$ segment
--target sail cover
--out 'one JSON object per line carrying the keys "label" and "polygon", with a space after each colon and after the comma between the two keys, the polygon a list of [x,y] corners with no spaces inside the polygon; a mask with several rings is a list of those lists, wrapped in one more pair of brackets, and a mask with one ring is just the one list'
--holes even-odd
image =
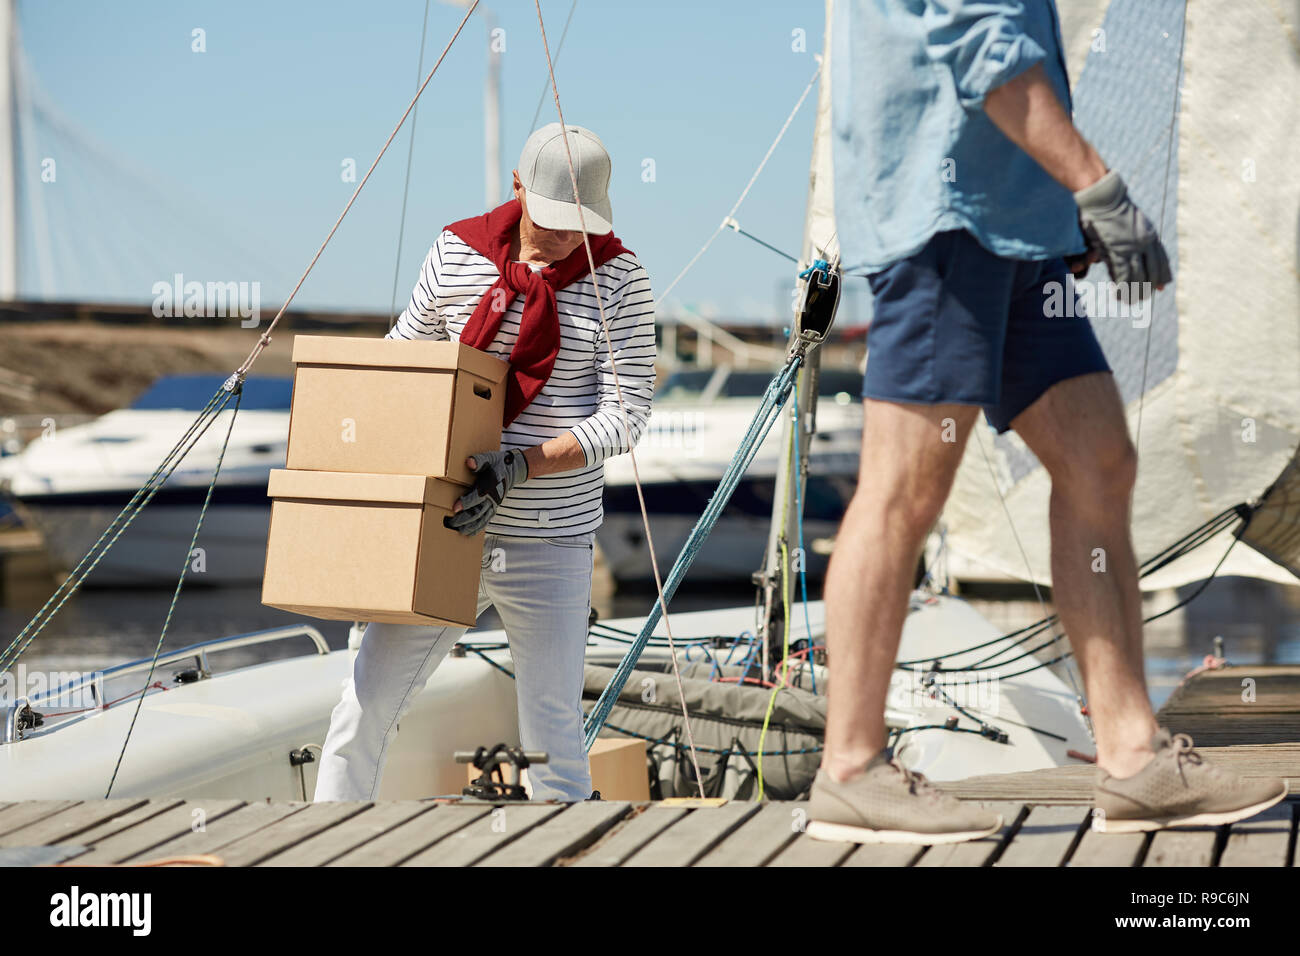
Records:
{"label": "sail cover", "polygon": [[834,214],[834,200],[831,125],[831,68],[833,8],[835,0],[826,0],[823,50],[821,61],[808,194],[800,267],[804,268],[818,258],[830,260],[838,253],[839,246]]}
{"label": "sail cover", "polygon": [[[1296,0],[1115,0],[1107,3],[1070,2],[1061,27],[1070,56],[1086,54],[1074,91],[1075,123],[1125,179],[1136,202],[1158,224],[1177,277],[1141,314],[1096,304],[1108,275],[1096,265],[1078,290],[1092,300],[1093,323],[1121,390],[1140,453],[1132,530],[1139,561],[1156,553],[1225,509],[1267,495],[1243,538],[1257,549],[1233,547],[1219,573],[1248,575],[1293,583],[1300,557],[1300,338],[1300,177],[1293,172],[1300,142],[1300,8]],[[996,437],[981,421],[972,436],[944,517],[951,549],[976,569],[1046,582],[1049,578],[1048,475],[1014,433]],[[1172,587],[1209,576],[1233,540],[1227,531],[1181,560],[1143,581],[1144,588]]]}

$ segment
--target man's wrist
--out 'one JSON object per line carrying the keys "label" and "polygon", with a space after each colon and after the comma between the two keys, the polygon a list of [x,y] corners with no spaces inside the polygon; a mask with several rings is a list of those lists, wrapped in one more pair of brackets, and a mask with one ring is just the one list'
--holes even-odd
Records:
{"label": "man's wrist", "polygon": [[1063,183],[1072,193],[1077,193],[1097,183],[1107,174],[1108,170],[1105,163],[1093,147],[1085,142],[1085,151],[1079,162],[1073,165],[1066,173],[1067,179]]}

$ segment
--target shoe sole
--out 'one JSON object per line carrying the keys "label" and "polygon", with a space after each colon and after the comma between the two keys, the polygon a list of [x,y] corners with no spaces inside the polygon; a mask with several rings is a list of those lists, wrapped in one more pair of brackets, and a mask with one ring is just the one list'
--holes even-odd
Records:
{"label": "shoe sole", "polygon": [[1285,786],[1278,795],[1260,803],[1235,810],[1207,813],[1201,813],[1157,819],[1114,820],[1106,817],[1095,818],[1095,831],[1105,833],[1124,833],[1145,832],[1178,827],[1215,826],[1230,824],[1255,815],[1283,801],[1288,795],[1289,787]]}
{"label": "shoe sole", "polygon": [[809,822],[806,831],[806,836],[820,841],[871,844],[934,845],[972,841],[990,836],[1002,829],[1003,821],[1000,816],[996,825],[986,829],[935,833],[901,830],[878,830],[862,827],[818,821]]}

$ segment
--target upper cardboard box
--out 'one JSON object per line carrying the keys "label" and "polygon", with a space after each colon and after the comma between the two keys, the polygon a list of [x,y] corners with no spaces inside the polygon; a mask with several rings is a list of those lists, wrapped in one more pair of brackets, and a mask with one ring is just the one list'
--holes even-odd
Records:
{"label": "upper cardboard box", "polygon": [[292,357],[296,366],[286,467],[291,469],[376,474],[407,474],[443,477],[467,486],[473,479],[463,460],[472,453],[499,449],[507,363],[457,342],[412,341],[336,336],[296,335]]}

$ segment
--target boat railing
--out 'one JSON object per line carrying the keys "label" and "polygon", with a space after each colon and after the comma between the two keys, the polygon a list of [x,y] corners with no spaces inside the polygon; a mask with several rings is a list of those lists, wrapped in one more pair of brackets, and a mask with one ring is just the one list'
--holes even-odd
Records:
{"label": "boat railing", "polygon": [[298,637],[306,637],[311,640],[318,655],[328,654],[330,650],[325,638],[316,627],[306,624],[296,624],[198,642],[160,655],[156,661],[151,657],[128,662],[84,675],[40,693],[15,698],[5,706],[3,743],[11,743],[23,738],[22,718],[33,706],[71,696],[78,691],[91,693],[94,703],[90,710],[105,709],[109,706],[104,689],[106,681],[190,660],[194,662],[197,672],[195,679],[206,679],[212,676],[209,654]]}

